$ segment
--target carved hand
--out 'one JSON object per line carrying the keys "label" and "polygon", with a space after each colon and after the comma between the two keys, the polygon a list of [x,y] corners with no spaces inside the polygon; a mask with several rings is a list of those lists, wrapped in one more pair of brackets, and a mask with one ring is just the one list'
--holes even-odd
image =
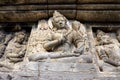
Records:
{"label": "carved hand", "polygon": [[66,39],[65,36],[62,36],[59,40],[58,39],[59,43],[65,43]]}
{"label": "carved hand", "polygon": [[24,57],[25,53],[26,50],[21,51],[18,55],[20,56],[18,57],[22,57],[20,58]]}

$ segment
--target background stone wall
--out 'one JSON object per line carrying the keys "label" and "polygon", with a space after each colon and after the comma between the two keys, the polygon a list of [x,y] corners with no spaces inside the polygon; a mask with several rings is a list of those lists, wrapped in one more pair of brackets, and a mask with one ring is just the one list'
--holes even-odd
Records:
{"label": "background stone wall", "polygon": [[58,10],[59,11],[63,14],[68,18],[71,19],[75,19],[79,20],[83,22],[120,22],[120,0],[66,0],[68,1],[64,0],[0,0],[0,22],[31,22],[38,21],[40,19],[47,18],[51,17],[54,10]]}

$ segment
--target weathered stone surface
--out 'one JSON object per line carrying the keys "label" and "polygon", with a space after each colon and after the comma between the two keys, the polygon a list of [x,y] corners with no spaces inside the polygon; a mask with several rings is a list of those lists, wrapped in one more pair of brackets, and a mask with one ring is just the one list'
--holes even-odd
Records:
{"label": "weathered stone surface", "polygon": [[78,11],[77,12],[77,17],[76,18],[81,21],[94,22],[120,22],[120,11],[84,11],[80,10]]}
{"label": "weathered stone surface", "polygon": [[33,10],[31,11],[38,10],[46,10],[47,9],[47,5],[40,5],[42,6],[38,5],[19,5],[17,6],[0,6],[0,10],[3,11],[1,10],[6,11],[22,11],[20,10],[25,11],[26,11]]}
{"label": "weathered stone surface", "polygon": [[16,12],[18,11],[12,12],[14,11],[9,11],[3,12],[5,11],[0,11],[0,22],[24,22],[35,21],[39,21],[37,20],[49,17],[47,16],[47,12],[45,11],[26,11],[18,12],[20,11]]}
{"label": "weathered stone surface", "polygon": [[[66,18],[75,19],[76,14],[76,10],[56,10],[58,11],[62,14],[66,16]],[[54,11],[55,10],[49,10],[49,17],[51,17]]]}
{"label": "weathered stone surface", "polygon": [[69,4],[65,5],[61,4],[63,5],[48,5],[48,9],[51,10],[55,10],[59,9],[60,10],[65,10],[63,9],[69,10],[76,9],[76,4],[68,5]]}
{"label": "weathered stone surface", "polygon": [[[20,68],[20,69],[24,71],[24,70],[29,71],[38,71],[39,69],[39,63],[37,62],[25,62],[27,63],[23,63]],[[41,66],[41,65],[40,64],[40,66]]]}
{"label": "weathered stone surface", "polygon": [[[100,72],[96,70],[96,64],[92,63],[81,63],[78,61],[82,58],[80,57],[72,57],[68,58],[63,58],[56,60],[58,59],[49,59],[39,62],[31,62],[23,63],[26,64],[21,67],[20,67],[18,71],[12,71],[6,72],[3,70],[1,70],[5,72],[1,73],[3,72],[0,72],[0,80],[102,80],[119,80],[120,75],[119,72],[116,76],[116,73],[112,72],[102,72],[103,74]],[[108,11],[96,11],[101,13],[100,14],[98,13],[91,14],[92,16],[92,18],[84,13],[82,13],[83,12],[85,12],[85,11],[82,11],[81,12],[84,16],[82,17],[82,15],[78,15],[81,17],[84,18],[88,18],[88,19],[91,23],[91,20],[97,20],[99,23],[99,19],[101,23],[102,18],[104,23],[105,21],[106,20],[113,19],[113,16],[118,13],[116,13],[112,16],[113,13],[115,12],[119,12],[120,11],[110,11],[111,12],[109,13],[114,12],[111,14],[109,15],[106,14],[106,12],[110,12]],[[23,13],[27,16],[21,16],[20,17],[15,19],[14,22],[15,20],[26,21],[30,21],[28,20],[23,20],[28,16],[30,16],[30,15],[27,14],[31,12],[29,11],[24,11],[28,13]],[[40,13],[38,12],[40,11],[30,11],[33,13],[38,16],[34,16],[32,13],[31,15],[30,19],[35,19],[35,22],[39,17],[40,15],[36,13]],[[71,18],[72,13],[76,14],[76,10],[75,12],[73,12],[69,10],[63,10],[65,15],[69,15]],[[87,31],[87,34],[89,34],[89,42],[91,46],[94,46],[93,42],[95,42],[91,39],[93,36],[93,34],[91,38],[90,34],[91,35],[89,31]],[[119,27],[119,25],[103,25],[102,27],[107,26],[105,27],[111,27],[111,26],[115,27]],[[42,38],[45,36],[39,37],[41,35],[35,36],[36,33],[33,33],[33,36],[39,38],[38,41],[41,37]],[[97,15],[103,15],[102,12],[104,13],[104,15],[103,17],[99,16],[99,17],[96,18]],[[104,16],[110,16],[111,18],[108,19],[104,18]],[[43,26],[45,27],[43,24],[42,27],[37,28],[40,29],[44,30]],[[97,25],[89,25],[93,27],[97,27],[99,26]],[[112,68],[113,67],[104,67],[108,69],[105,70],[108,70]],[[21,12],[19,10],[17,14],[21,13],[24,14]],[[87,11],[86,12],[94,12],[95,11]],[[62,7],[61,7],[57,6],[62,9],[64,8]],[[32,8],[29,10],[33,9],[37,9],[35,8]],[[11,15],[11,18],[15,16]],[[92,19],[94,18],[94,14],[96,19]],[[45,14],[47,15],[47,10]],[[52,10],[52,7],[56,7],[54,6],[51,7]],[[69,8],[68,6],[65,8]],[[101,26],[102,25],[99,25],[100,28]],[[94,54],[93,52],[93,56],[95,56]],[[23,8],[20,9],[23,10]],[[27,9],[28,8],[24,9],[27,10]],[[22,17],[22,19],[18,19],[21,18]],[[84,20],[88,21],[86,19]],[[98,8],[97,6],[96,9]],[[50,17],[50,12],[49,15]],[[40,34],[42,35],[41,32]],[[33,41],[35,40],[34,38]],[[103,9],[102,7],[101,9]],[[15,8],[14,10],[16,10]],[[112,28],[108,28],[110,29]],[[38,32],[40,32],[39,30]],[[95,47],[91,47],[93,48]],[[36,47],[35,49],[37,49]],[[92,53],[92,50],[91,51]]]}
{"label": "weathered stone surface", "polygon": [[[119,17],[120,11],[89,11],[81,10],[77,10],[77,16],[76,14],[76,10],[57,10],[59,11],[63,14],[68,18],[70,19],[74,19],[76,18],[77,20],[89,22],[95,22],[93,21],[98,22],[120,22],[120,15]],[[51,17],[53,12],[55,11],[53,10],[49,10],[49,12],[48,10],[49,14],[47,12],[47,11],[42,10],[40,11],[7,11],[3,12],[5,11],[0,11],[0,22],[25,22],[36,21],[40,19],[47,18],[48,18],[48,16]]]}
{"label": "weathered stone surface", "polygon": [[29,76],[25,77],[27,76],[23,77],[19,76],[13,76],[15,77],[11,80],[39,80],[39,78],[37,77],[27,77]]}
{"label": "weathered stone surface", "polygon": [[77,5],[77,7],[78,11],[79,9],[82,10],[120,10],[120,5],[118,4],[81,4]]}
{"label": "weathered stone surface", "polygon": [[8,80],[13,79],[12,75],[9,73],[4,73],[0,72],[0,80]]}
{"label": "weathered stone surface", "polygon": [[47,3],[47,0],[0,0],[0,4],[6,4],[4,5],[9,4],[25,4],[38,3]]}
{"label": "weathered stone surface", "polygon": [[82,72],[75,73],[65,72],[57,72],[43,71],[45,72],[41,72],[40,80],[49,80],[47,79],[52,80],[92,80],[97,79],[97,74],[92,74],[89,72],[86,73]]}
{"label": "weathered stone surface", "polygon": [[40,68],[41,71],[57,71],[55,72],[60,71],[60,72],[63,71],[61,72],[67,71],[71,71],[72,73],[72,65],[73,67],[74,63],[66,63],[52,62],[48,63],[50,62],[47,63],[46,61],[45,63],[41,63],[38,65],[41,65]]}
{"label": "weathered stone surface", "polygon": [[[110,30],[108,28],[112,28],[113,31],[115,29],[120,27],[120,24],[119,23],[116,24],[116,23],[86,23],[87,26],[90,26],[93,27],[92,29],[94,29],[94,28],[99,28],[99,29],[106,29],[106,30]],[[106,28],[107,28],[107,29]]]}
{"label": "weathered stone surface", "polygon": [[38,72],[40,71],[29,71],[25,70],[27,71],[23,70],[25,71],[13,71],[12,74],[14,76],[19,75],[17,76],[26,77],[37,77],[38,76]]}
{"label": "weathered stone surface", "polygon": [[97,71],[96,70],[95,66],[91,63],[75,63],[74,66],[73,71],[80,72],[89,72],[93,73]]}
{"label": "weathered stone surface", "polygon": [[62,3],[60,4],[69,3],[76,3],[76,0],[66,0],[68,1],[62,0],[48,0],[48,3],[56,3],[54,4],[60,3],[58,4]]}
{"label": "weathered stone surface", "polygon": [[120,78],[120,77],[102,77],[98,79],[102,80],[119,80]]}
{"label": "weathered stone surface", "polygon": [[120,0],[78,0],[78,3],[120,3]]}

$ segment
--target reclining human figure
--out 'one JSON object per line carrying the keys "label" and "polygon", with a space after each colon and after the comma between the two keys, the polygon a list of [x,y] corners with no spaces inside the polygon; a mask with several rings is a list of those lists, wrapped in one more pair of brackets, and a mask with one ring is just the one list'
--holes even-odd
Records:
{"label": "reclining human figure", "polygon": [[[83,54],[85,45],[85,40],[87,36],[86,33],[85,28],[80,22],[76,21],[73,22],[71,27],[68,22],[68,21],[63,15],[56,11],[55,11],[52,18],[50,18],[48,22],[50,31],[48,34],[44,44],[43,43],[43,48],[47,51],[42,54],[43,53],[36,53],[29,56],[29,60],[32,61],[37,61],[48,57],[53,58],[67,57],[72,56],[80,56],[78,55]],[[77,29],[82,29],[81,32]]]}
{"label": "reclining human figure", "polygon": [[100,60],[102,60],[106,63],[110,64],[117,67],[118,66],[120,66],[120,45],[118,41],[116,40],[118,39],[113,39],[107,34],[100,30],[97,31],[97,35],[98,45],[96,47],[98,55],[99,55]]}

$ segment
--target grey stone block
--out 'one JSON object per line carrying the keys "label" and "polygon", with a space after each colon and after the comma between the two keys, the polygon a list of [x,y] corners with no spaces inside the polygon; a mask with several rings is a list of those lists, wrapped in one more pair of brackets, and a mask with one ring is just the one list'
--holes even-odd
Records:
{"label": "grey stone block", "polygon": [[11,11],[7,11],[3,12],[5,11],[0,11],[0,22],[27,22],[38,21],[40,19],[47,18],[48,17],[47,12],[48,11],[43,11],[45,10],[41,11],[13,11],[15,12]]}
{"label": "grey stone block", "polygon": [[42,63],[38,64],[40,65],[40,71],[52,71],[61,72],[68,71],[72,71],[72,69],[73,63],[63,63],[55,62],[51,62],[49,63]]}
{"label": "grey stone block", "polygon": [[9,4],[7,5],[12,4],[25,4],[38,3],[47,3],[47,0],[0,0],[0,4]]}
{"label": "grey stone block", "polygon": [[79,4],[78,6],[77,4],[77,9],[80,10],[120,10],[120,5],[118,4],[88,4],[90,5],[86,4]]}
{"label": "grey stone block", "polygon": [[3,11],[1,10],[6,11],[33,11],[37,10],[35,11],[40,10],[47,10],[47,5],[40,5],[42,6],[38,5],[24,5],[12,6],[14,5],[10,6],[12,5],[6,6],[7,5],[3,6],[0,6],[0,11]]}
{"label": "grey stone block", "polygon": [[48,0],[48,4],[52,4],[50,3],[54,4],[52,3],[56,4],[59,3],[59,4],[72,3],[76,3],[76,0],[66,0],[68,1],[62,0]]}
{"label": "grey stone block", "polygon": [[89,11],[85,10],[87,11],[82,10],[78,10],[77,13],[77,17],[76,18],[81,21],[92,22],[120,22],[120,15],[119,17],[120,11]]}
{"label": "grey stone block", "polygon": [[58,4],[57,5],[55,4],[53,5],[48,5],[48,10],[55,10],[59,9],[60,10],[71,10],[74,9],[72,10],[76,9],[76,4],[60,4],[62,5]]}
{"label": "grey stone block", "polygon": [[92,80],[97,79],[97,74],[95,75],[88,73],[81,72],[79,73],[63,72],[41,72],[40,80]]}
{"label": "grey stone block", "polygon": [[77,4],[78,3],[120,3],[120,0],[78,0]]}
{"label": "grey stone block", "polygon": [[77,63],[73,65],[75,66],[74,67],[73,71],[82,72],[80,71],[84,72],[88,72],[89,74],[89,72],[94,74],[95,73],[97,72],[95,66],[93,64],[89,63]]}
{"label": "grey stone block", "polygon": [[23,70],[34,71],[38,71],[38,69],[39,65],[38,67],[39,63],[37,62],[29,62],[27,63],[23,63],[23,65],[21,65],[20,69]]}

